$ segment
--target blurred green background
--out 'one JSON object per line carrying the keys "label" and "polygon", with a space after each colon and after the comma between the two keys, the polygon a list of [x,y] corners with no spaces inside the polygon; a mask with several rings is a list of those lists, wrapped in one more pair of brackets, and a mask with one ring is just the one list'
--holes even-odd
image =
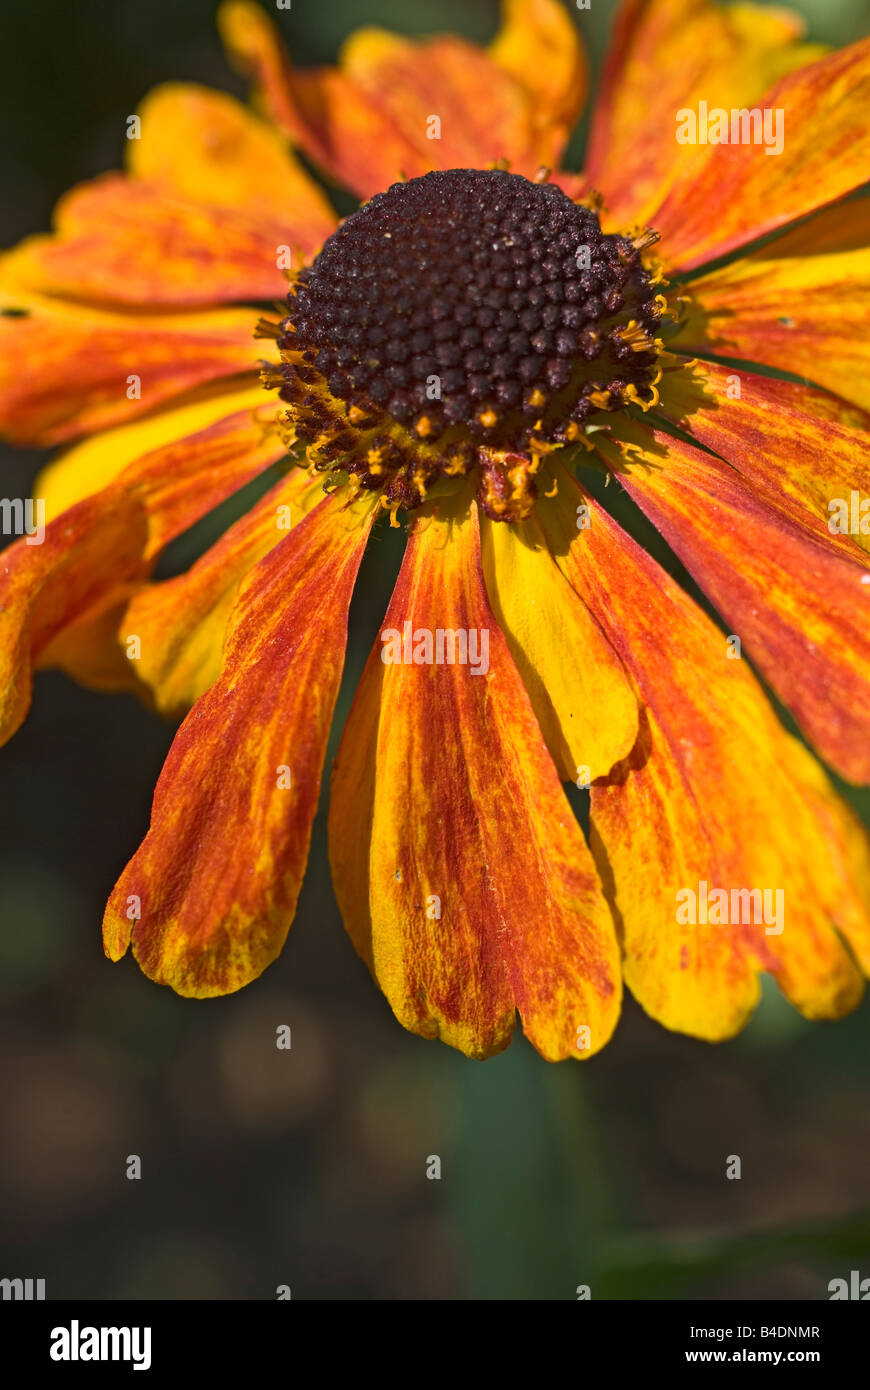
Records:
{"label": "blurred green background", "polygon": [[[307,882],[287,947],[263,978],[234,998],[186,1002],[144,980],[130,960],[113,967],[102,956],[98,926],[107,892],[146,828],[151,792],[173,730],[126,697],[103,698],[48,674],[38,680],[31,719],[0,756],[1,1275],[46,1277],[48,1297],[271,1298],[282,1283],[298,1298],[574,1298],[577,1285],[589,1284],[594,1298],[821,1298],[829,1279],[870,1263],[870,1002],[839,1025],[806,1024],[771,988],[743,1036],[716,1048],[664,1032],[627,999],[622,1025],[605,1053],[584,1065],[547,1066],[522,1040],[484,1066],[402,1032],[343,934],[327,873],[322,815],[317,821]],[[213,0],[76,0],[5,0],[0,22],[0,245],[48,226],[53,202],[69,185],[120,163],[125,118],[153,83],[190,78],[243,94],[216,41]],[[449,28],[485,41],[497,26],[496,0],[297,0],[277,18],[299,63],[328,60],[350,28],[377,22],[414,34]],[[369,551],[351,618],[352,636],[337,722],[341,723],[397,571],[401,538],[386,531]],[[870,30],[866,0],[800,0],[814,36],[839,44]],[[576,20],[598,66],[614,6],[595,0]],[[4,496],[26,496],[40,458],[4,449]],[[142,1156],[142,1181],[125,1179],[128,1154]],[[292,1027],[292,1051],[275,1050],[275,1029]],[[742,1158],[742,1180],[726,1180],[728,1155]],[[441,1158],[441,1181],[425,1178],[429,1155]]]}

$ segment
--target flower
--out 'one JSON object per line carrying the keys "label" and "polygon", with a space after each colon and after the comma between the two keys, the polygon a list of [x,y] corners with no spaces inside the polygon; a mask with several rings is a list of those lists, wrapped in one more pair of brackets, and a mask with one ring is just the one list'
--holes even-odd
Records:
{"label": "flower", "polygon": [[[870,859],[865,834],[808,748],[784,729],[747,657],[830,767],[854,783],[870,779],[870,598],[866,533],[829,526],[829,501],[869,493],[870,201],[852,197],[869,169],[870,42],[830,53],[808,43],[787,11],[676,0],[625,0],[617,20],[582,175],[558,170],[585,91],[585,64],[573,24],[558,0],[506,0],[502,30],[486,52],[453,37],[414,42],[374,29],[352,36],[337,68],[294,71],[265,14],[246,2],[225,4],[219,19],[231,54],[253,79],[260,117],[220,93],[176,83],[146,98],[125,174],[106,174],[63,199],[52,235],[29,239],[0,263],[0,421],[15,443],[67,446],[35,485],[50,517],[41,546],[22,536],[0,562],[0,724],[7,739],[26,716],[33,668],[53,665],[96,687],[139,689],[165,714],[185,713],[156,788],[150,830],[114,889],[104,920],[105,952],[116,961],[131,947],[147,976],[196,998],[227,993],[253,980],[281,952],[301,886],[344,655],[348,607],[365,545],[379,516],[410,527],[402,570],[343,732],[332,780],[329,826],[333,881],[349,934],[402,1024],[482,1058],[507,1046],[516,1020],[545,1058],[587,1057],[605,1045],[618,1019],[623,978],[646,1011],[669,1028],[712,1040],[733,1036],[751,1015],[765,971],[808,1018],[839,1017],[858,1003],[870,962]],[[278,482],[183,575],[155,582],[154,561],[170,540],[276,464]],[[724,629],[615,522],[592,483],[597,467],[647,515],[724,621]],[[342,224],[287,143],[366,202]],[[682,143],[675,132],[720,110],[739,138]],[[561,786],[591,787],[588,846]],[[765,138],[764,112],[784,123],[780,150]]]}

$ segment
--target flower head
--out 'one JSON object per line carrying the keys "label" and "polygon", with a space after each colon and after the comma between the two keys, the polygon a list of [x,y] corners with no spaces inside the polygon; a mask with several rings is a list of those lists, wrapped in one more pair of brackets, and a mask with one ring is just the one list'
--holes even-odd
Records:
{"label": "flower head", "polygon": [[[559,0],[507,0],[502,30],[487,52],[452,37],[416,43],[372,29],[351,38],[337,68],[295,72],[263,12],[244,2],[224,5],[220,24],[235,61],[254,78],[260,117],[221,94],[176,84],[147,98],[125,175],[107,175],[66,196],[51,236],[32,238],[0,261],[0,423],[16,443],[67,446],[36,484],[49,516],[42,545],[23,537],[0,560],[0,732],[8,739],[27,714],[33,666],[58,666],[92,686],[134,689],[181,722],[156,789],[149,832],[119,880],[105,913],[104,949],[115,960],[131,948],[147,976],[192,997],[222,994],[249,983],[278,956],[296,910],[343,663],[348,610],[367,539],[384,519],[409,531],[401,572],[342,734],[331,783],[329,830],[334,887],[352,940],[404,1026],[482,1057],[506,1047],[516,1020],[544,1057],[588,1057],[608,1042],[620,1012],[622,981],[663,1025],[713,1040],[733,1035],[755,1007],[764,970],[808,1017],[837,1017],[857,1004],[870,963],[870,859],[866,837],[810,749],[784,729],[750,663],[793,715],[806,741],[846,780],[870,781],[870,524],[861,528],[860,496],[868,496],[870,202],[851,197],[867,175],[870,43],[829,54],[804,40],[786,11],[671,0],[626,0],[619,13],[582,175],[558,167],[585,91],[585,63],[574,25]],[[154,562],[172,539],[256,479],[272,484],[185,574],[155,581]],[[627,534],[606,503],[623,492],[660,533],[709,602],[706,608]],[[291,146],[364,200],[341,222]],[[858,494],[856,529],[830,526],[830,500]],[[588,844],[560,783],[589,790]],[[724,113],[726,139],[696,139],[711,110]]]}

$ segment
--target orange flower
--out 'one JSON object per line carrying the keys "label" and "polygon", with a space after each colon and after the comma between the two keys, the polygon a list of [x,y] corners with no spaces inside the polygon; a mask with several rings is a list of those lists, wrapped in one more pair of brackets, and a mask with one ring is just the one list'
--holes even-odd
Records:
{"label": "orange flower", "polygon": [[[866,530],[831,526],[831,501],[870,495],[866,408],[870,408],[870,200],[848,200],[870,168],[870,41],[831,54],[806,43],[788,12],[676,0],[626,0],[618,18],[582,175],[557,172],[585,90],[585,63],[571,19],[557,0],[505,0],[503,29],[486,52],[451,36],[416,43],[375,29],[354,34],[335,68],[295,72],[264,13],[246,3],[225,4],[219,20],[232,55],[254,79],[259,117],[221,93],[171,84],[146,99],[126,170],[77,188],[61,202],[53,234],[32,238],[0,261],[0,421],[15,443],[67,446],[34,486],[49,515],[42,545],[24,536],[0,560],[0,723],[7,739],[27,714],[33,667],[57,666],[101,688],[136,688],[167,714],[185,714],[156,788],[150,830],[114,890],[104,921],[105,952],[117,961],[130,946],[147,976],[196,998],[230,992],[253,980],[279,954],[296,908],[343,662],[348,608],[363,550],[379,517],[410,524],[402,571],[344,730],[331,786],[330,851],[336,891],[350,936],[404,1026],[481,1058],[507,1046],[518,1009],[524,1031],[545,1058],[587,1057],[605,1045],[617,1022],[623,982],[663,1025],[711,1040],[733,1036],[754,1009],[765,970],[807,1017],[838,1017],[857,1004],[870,963],[870,858],[865,835],[808,749],[782,727],[740,646],[823,758],[847,780],[870,781],[870,573]],[[155,583],[153,562],[169,541],[275,464],[278,483],[183,575]],[[724,630],[620,528],[598,497],[594,471],[618,478],[722,616]],[[287,143],[368,202],[342,224]],[[592,787],[589,846],[559,781]],[[725,114],[725,139],[700,130],[711,112]]]}

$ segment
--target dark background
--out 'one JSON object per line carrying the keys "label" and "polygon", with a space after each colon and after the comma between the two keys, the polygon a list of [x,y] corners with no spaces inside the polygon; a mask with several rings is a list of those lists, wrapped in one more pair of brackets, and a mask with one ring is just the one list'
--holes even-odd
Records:
{"label": "dark background", "polygon": [[[329,881],[321,814],[297,919],[281,959],[243,993],[222,1000],[187,1002],[145,980],[130,959],[113,966],[102,955],[98,929],[105,897],[147,826],[151,792],[173,730],[128,697],[100,697],[52,673],[38,678],[31,717],[0,756],[0,917],[2,1246],[0,1276],[45,1277],[48,1297],[272,1298],[281,1283],[303,1298],[571,1298],[581,1282],[597,1297],[819,1298],[854,1266],[870,1276],[870,1004],[840,1024],[808,1024],[771,987],[743,1036],[715,1047],[666,1033],[627,999],[622,1025],[604,1053],[583,1066],[548,1066],[519,1037],[507,1053],[482,1065],[406,1034],[394,1020],[344,935]],[[153,83],[193,79],[244,95],[216,40],[213,1],[5,0],[0,23],[0,245],[49,226],[52,204],[69,185],[120,164],[126,117]],[[498,5],[480,0],[296,1],[277,17],[298,63],[328,60],[351,27],[377,22],[415,34],[449,27],[483,41],[495,31]],[[369,550],[352,616],[352,636],[337,722],[339,728],[396,573],[400,540],[386,533]],[[865,0],[803,0],[813,36],[841,43],[870,29]],[[42,456],[3,450],[4,495],[25,497]],[[597,0],[578,19],[593,57],[603,50],[613,6]],[[292,1025],[292,1052],[275,1050],[275,1028]],[[142,1181],[126,1180],[126,1156],[142,1156]],[[441,1156],[442,1181],[426,1180],[427,1157]],[[742,1180],[725,1179],[728,1155],[742,1158]]]}

